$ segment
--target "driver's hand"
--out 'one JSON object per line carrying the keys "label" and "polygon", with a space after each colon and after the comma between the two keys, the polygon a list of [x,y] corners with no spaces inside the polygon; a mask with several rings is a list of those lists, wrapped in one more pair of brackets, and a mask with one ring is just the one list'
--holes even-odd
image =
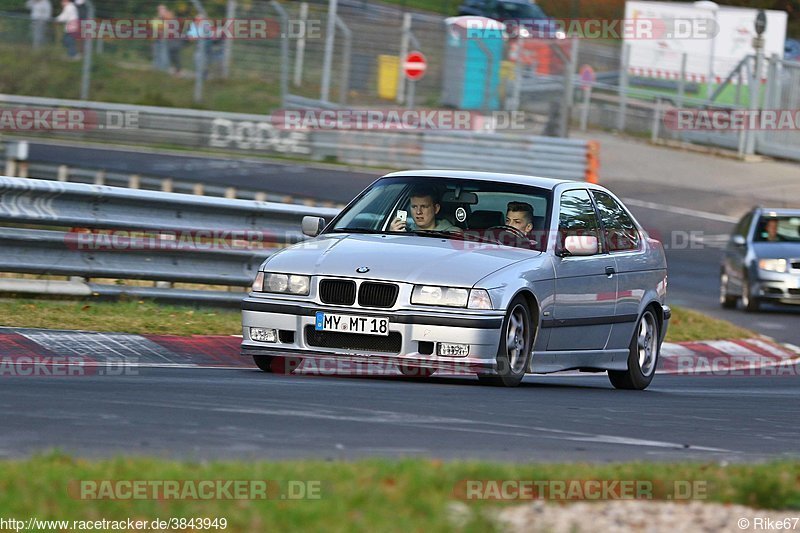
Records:
{"label": "driver's hand", "polygon": [[399,218],[395,218],[392,222],[390,226],[390,230],[393,231],[406,231],[405,223],[400,219]]}

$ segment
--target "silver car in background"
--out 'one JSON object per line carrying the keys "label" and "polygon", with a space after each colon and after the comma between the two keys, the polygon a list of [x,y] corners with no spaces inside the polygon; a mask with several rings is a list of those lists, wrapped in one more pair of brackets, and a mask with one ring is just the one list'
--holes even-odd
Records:
{"label": "silver car in background", "polygon": [[[262,265],[252,291],[243,302],[243,355],[250,356],[264,371],[276,371],[276,362],[289,357],[396,364],[404,374],[429,375],[438,369],[468,368],[487,384],[517,386],[526,372],[546,373],[564,370],[606,371],[615,388],[644,389],[653,379],[671,311],[666,305],[667,267],[661,243],[648,237],[633,216],[611,192],[594,184],[516,175],[477,172],[428,170],[399,172],[382,177],[360,194],[330,224],[313,216],[303,219],[303,232],[314,238],[272,254]],[[435,192],[436,229],[416,228],[417,212],[428,199],[415,197],[421,188]],[[505,224],[508,206],[529,205],[530,224],[522,230]]]}
{"label": "silver car in background", "polygon": [[740,298],[745,311],[758,311],[763,303],[800,304],[800,209],[772,209],[759,207],[748,212],[737,224],[725,248],[720,270],[720,304],[726,308],[735,308]]}

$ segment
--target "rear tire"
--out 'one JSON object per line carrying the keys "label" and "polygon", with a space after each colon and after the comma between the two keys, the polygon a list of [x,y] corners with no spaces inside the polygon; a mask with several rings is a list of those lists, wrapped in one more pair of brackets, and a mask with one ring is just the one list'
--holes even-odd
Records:
{"label": "rear tire", "polygon": [[514,387],[519,385],[523,378],[528,367],[533,339],[533,326],[531,320],[531,315],[528,305],[522,296],[518,296],[510,303],[508,313],[504,319],[501,331],[501,338],[496,360],[497,364],[497,372],[490,374],[478,374],[479,381],[483,384],[494,386]]}
{"label": "rear tire", "polygon": [[720,276],[720,304],[722,308],[729,309],[733,309],[737,307],[738,297],[730,295],[728,292],[728,283],[729,279],[727,274],[723,272]]}
{"label": "rear tire", "polygon": [[623,371],[608,371],[608,376],[611,383],[616,389],[639,390],[644,390],[651,382],[655,374],[660,348],[660,332],[659,323],[652,308],[647,308],[638,321],[629,348],[628,369]]}

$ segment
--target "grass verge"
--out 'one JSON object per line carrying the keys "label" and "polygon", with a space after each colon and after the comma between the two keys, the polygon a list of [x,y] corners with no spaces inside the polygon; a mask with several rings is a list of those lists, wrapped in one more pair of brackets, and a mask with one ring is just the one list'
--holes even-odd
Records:
{"label": "grass verge", "polygon": [[[236,310],[161,305],[146,301],[106,302],[83,301],[19,300],[0,300],[0,316],[5,317],[1,325],[17,327],[90,330],[135,333],[182,335],[223,335],[240,333],[240,313]],[[674,307],[666,340],[671,342],[747,338],[756,337],[756,333],[734,325],[682,307]]]}
{"label": "grass verge", "polygon": [[[227,531],[299,530],[306,531],[491,531],[495,527],[481,511],[508,503],[464,498],[467,480],[623,480],[652,483],[652,489],[642,493],[660,501],[676,494],[676,482],[704,488],[705,494],[696,491],[694,498],[715,502],[740,504],[762,509],[800,509],[800,462],[780,462],[752,465],[638,463],[598,465],[578,464],[509,464],[478,462],[444,462],[432,460],[363,460],[352,462],[296,461],[284,462],[228,462],[193,463],[150,458],[119,458],[89,461],[55,453],[20,461],[0,462],[0,505],[6,517],[73,520],[106,520],[207,517],[227,519]],[[278,483],[268,499],[220,500],[80,499],[81,480],[103,481],[148,480],[267,480]],[[468,522],[462,527],[454,527],[447,510],[457,501],[468,507]],[[311,489],[318,487],[318,499],[286,499],[289,483]]]}

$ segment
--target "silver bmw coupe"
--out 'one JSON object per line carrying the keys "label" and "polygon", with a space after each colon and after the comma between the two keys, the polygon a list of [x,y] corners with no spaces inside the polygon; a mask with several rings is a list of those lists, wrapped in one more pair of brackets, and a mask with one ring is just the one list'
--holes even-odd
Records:
{"label": "silver bmw coupe", "polygon": [[607,371],[612,385],[625,389],[645,389],[653,379],[671,311],[666,305],[667,267],[662,244],[649,237],[617,197],[599,185],[518,175],[460,171],[428,170],[391,173],[379,179],[362,192],[331,221],[305,216],[301,229],[311,238],[272,254],[261,266],[251,291],[242,303],[243,355],[252,357],[259,368],[268,372],[287,371],[286,361],[315,360],[396,365],[403,374],[422,376],[466,369],[487,384],[516,387],[526,373],[547,373],[572,369],[590,372]]}

